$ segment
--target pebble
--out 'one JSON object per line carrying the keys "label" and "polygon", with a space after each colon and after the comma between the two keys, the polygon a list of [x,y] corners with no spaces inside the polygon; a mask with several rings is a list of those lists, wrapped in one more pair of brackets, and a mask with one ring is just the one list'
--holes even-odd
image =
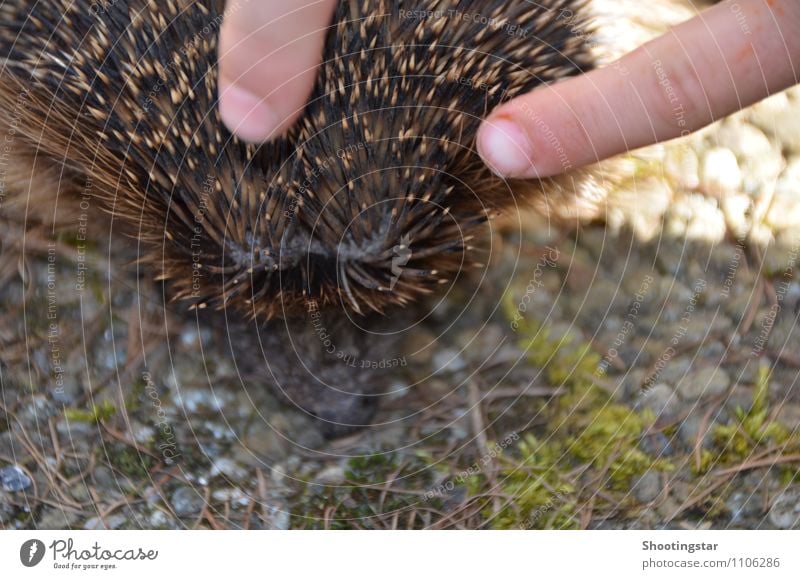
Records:
{"label": "pebble", "polygon": [[660,474],[652,470],[644,473],[633,485],[633,491],[636,498],[642,503],[649,503],[655,500],[661,492],[662,487]]}
{"label": "pebble", "polygon": [[776,527],[780,529],[800,529],[800,490],[795,488],[784,491],[774,499],[770,508],[768,516],[769,521]]}
{"label": "pebble", "polygon": [[443,348],[433,354],[432,362],[436,374],[445,372],[452,373],[458,372],[466,368],[466,362],[461,354],[458,350],[451,348]]}
{"label": "pebble", "polygon": [[699,159],[696,152],[688,145],[680,146],[670,147],[667,152],[664,162],[664,170],[678,187],[688,190],[694,190],[699,186],[700,182],[699,170],[700,166]]}
{"label": "pebble", "polygon": [[149,517],[149,523],[151,528],[159,529],[170,528],[172,527],[173,519],[161,510],[155,509]]}
{"label": "pebble", "polygon": [[738,238],[744,237],[747,233],[750,227],[750,218],[749,214],[753,205],[753,200],[745,194],[730,193],[724,196],[721,200],[721,207],[726,221],[734,236]]}
{"label": "pebble", "polygon": [[647,408],[653,411],[657,418],[657,423],[661,424],[671,422],[675,417],[680,408],[679,400],[672,389],[667,384],[661,383],[657,383],[648,389],[641,392],[637,405]]}
{"label": "pebble", "polygon": [[728,374],[724,369],[713,366],[709,366],[692,371],[683,378],[677,385],[678,391],[683,398],[690,401],[699,399],[703,397],[712,397],[721,394],[727,390],[731,383],[731,380]]}
{"label": "pebble", "polygon": [[720,242],[725,236],[727,229],[724,216],[718,205],[717,200],[700,194],[692,194],[684,196],[671,205],[667,215],[665,229],[670,236],[706,242]]}
{"label": "pebble", "polygon": [[186,486],[181,486],[174,491],[170,499],[171,505],[176,515],[180,517],[186,517],[198,514],[202,509],[205,503],[201,494],[194,488]]}
{"label": "pebble", "polygon": [[52,507],[45,507],[42,512],[36,525],[37,529],[44,530],[58,530],[71,529],[78,518],[76,514],[69,510]]}
{"label": "pebble", "polygon": [[243,466],[231,459],[226,457],[224,457],[215,459],[210,470],[209,477],[213,478],[219,475],[223,475],[232,480],[236,481],[244,479],[248,475],[248,470]]}
{"label": "pebble", "polygon": [[795,227],[800,223],[800,197],[797,193],[800,189],[800,157],[793,157],[777,181],[769,210],[766,216],[766,220],[773,228],[784,229]]}
{"label": "pebble", "polygon": [[290,514],[288,505],[283,501],[279,501],[277,504],[266,506],[265,510],[266,514],[265,529],[272,530],[287,530],[290,526]]}
{"label": "pebble", "polygon": [[742,181],[742,174],[735,154],[729,148],[717,147],[706,152],[703,158],[701,172],[701,185],[706,193],[721,197],[726,194],[740,189]]}
{"label": "pebble", "polygon": [[658,375],[658,379],[668,384],[677,384],[686,376],[690,373],[692,366],[692,362],[691,358],[684,357],[680,358],[670,359],[669,362],[665,364]]}
{"label": "pebble", "polygon": [[32,484],[32,480],[26,475],[22,469],[15,465],[11,465],[0,469],[0,487],[7,492],[18,492],[28,489]]}
{"label": "pebble", "polygon": [[746,525],[754,517],[758,517],[761,513],[760,501],[759,497],[752,492],[738,490],[731,493],[726,503],[726,505],[730,513],[731,523],[734,525]]}
{"label": "pebble", "polygon": [[346,480],[345,472],[341,465],[332,465],[326,468],[325,468],[317,474],[314,480],[315,484],[330,486],[335,486],[344,484]]}
{"label": "pebble", "polygon": [[678,433],[680,440],[687,449],[693,449],[696,443],[698,435],[700,434],[701,428],[705,428],[702,436],[701,447],[706,448],[710,447],[712,436],[711,427],[714,423],[715,413],[710,416],[709,420],[704,426],[706,409],[698,406],[693,409],[678,425]]}
{"label": "pebble", "polygon": [[127,519],[123,514],[114,514],[109,516],[105,517],[105,521],[101,520],[100,517],[93,517],[86,521],[84,525],[84,530],[112,530],[120,528],[125,523]]}
{"label": "pebble", "polygon": [[242,450],[237,455],[238,459],[251,466],[260,466],[267,460],[273,462],[285,457],[287,449],[284,440],[277,435],[273,426],[261,420],[254,420],[247,430],[241,441],[241,446],[237,446],[236,451]]}
{"label": "pebble", "polygon": [[13,506],[11,504],[10,497],[4,491],[0,490],[0,523],[5,524],[12,520],[15,511]]}

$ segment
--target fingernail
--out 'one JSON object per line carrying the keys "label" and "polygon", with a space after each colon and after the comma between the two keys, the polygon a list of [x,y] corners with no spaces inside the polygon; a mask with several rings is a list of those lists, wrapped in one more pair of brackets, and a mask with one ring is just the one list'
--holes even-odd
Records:
{"label": "fingernail", "polygon": [[273,138],[280,123],[279,117],[264,99],[253,94],[237,85],[221,84],[219,108],[222,120],[228,128],[243,140],[253,142],[261,142]]}
{"label": "fingernail", "polygon": [[531,146],[526,135],[516,123],[507,119],[501,118],[494,120],[485,120],[478,133],[477,146],[478,152],[492,171],[500,177],[517,177],[529,175],[534,172]]}

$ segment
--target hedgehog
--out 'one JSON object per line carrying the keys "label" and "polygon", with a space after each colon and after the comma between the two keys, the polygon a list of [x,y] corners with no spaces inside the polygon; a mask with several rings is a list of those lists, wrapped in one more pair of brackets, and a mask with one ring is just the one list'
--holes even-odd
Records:
{"label": "hedgehog", "polygon": [[[225,11],[223,0],[55,0],[33,3],[9,0],[0,4],[0,49],[4,58],[0,82],[0,107],[16,129],[15,162],[34,159],[59,169],[53,195],[63,204],[87,192],[136,241],[141,264],[166,285],[170,298],[192,310],[234,311],[243,320],[257,321],[260,332],[278,323],[264,355],[267,365],[283,363],[292,331],[319,336],[308,317],[325,311],[333,328],[339,319],[382,320],[441,291],[471,267],[482,267],[481,245],[492,219],[530,199],[596,198],[602,178],[592,169],[542,181],[508,182],[494,176],[476,154],[475,137],[481,119],[495,106],[534,88],[588,70],[594,65],[589,17],[585,0],[455,0],[342,0],[327,37],[316,86],[299,121],[280,139],[259,145],[242,142],[226,130],[217,113],[216,36]],[[318,360],[297,377],[298,360],[285,372],[259,369],[263,379],[279,389],[314,416],[335,424],[361,424],[375,408],[368,397],[381,383],[373,374],[346,378],[328,395],[321,375],[326,374],[323,340],[306,338],[300,357]],[[356,335],[353,323],[346,341],[367,352],[375,334]]]}

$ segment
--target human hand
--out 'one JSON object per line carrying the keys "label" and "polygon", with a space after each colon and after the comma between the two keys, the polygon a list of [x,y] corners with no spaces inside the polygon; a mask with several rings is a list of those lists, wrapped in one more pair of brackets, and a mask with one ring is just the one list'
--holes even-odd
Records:
{"label": "human hand", "polygon": [[720,3],[628,54],[613,64],[518,97],[496,108],[482,124],[477,137],[478,150],[489,167],[500,176],[518,178],[543,178],[598,161],[626,151],[687,134],[800,81],[800,0],[729,0]]}
{"label": "human hand", "polygon": [[227,0],[219,43],[219,109],[222,120],[230,130],[244,140],[254,142],[269,140],[282,134],[300,115],[312,90],[321,58],[326,33],[336,4],[336,0]]}

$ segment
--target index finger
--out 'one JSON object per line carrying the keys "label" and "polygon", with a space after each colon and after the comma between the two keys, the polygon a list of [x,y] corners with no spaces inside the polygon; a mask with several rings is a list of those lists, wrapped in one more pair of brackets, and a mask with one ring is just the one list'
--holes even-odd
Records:
{"label": "index finger", "polygon": [[800,3],[795,0],[731,0],[722,2],[626,55],[614,64],[523,95],[495,109],[483,123],[478,134],[478,150],[491,169],[500,176],[520,178],[547,177],[643,146],[684,135],[798,82],[797,67],[800,63],[800,39],[796,33],[800,20]]}

